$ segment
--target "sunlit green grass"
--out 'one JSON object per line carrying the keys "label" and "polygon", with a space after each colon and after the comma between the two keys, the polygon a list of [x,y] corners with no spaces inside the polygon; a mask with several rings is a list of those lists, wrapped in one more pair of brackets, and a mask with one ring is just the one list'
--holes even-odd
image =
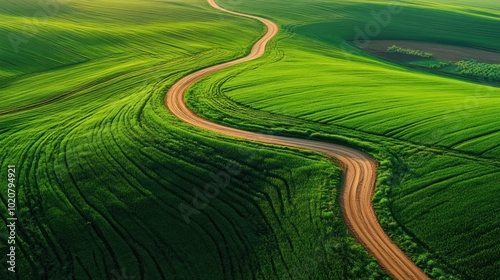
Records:
{"label": "sunlit green grass", "polygon": [[[39,0],[1,3],[0,12],[0,123],[1,167],[16,164],[18,189],[17,267],[19,279],[138,279],[345,279],[381,278],[385,274],[348,233],[337,204],[341,173],[332,162],[312,153],[275,147],[268,147],[218,136],[186,125],[169,114],[162,103],[168,87],[183,76],[195,70],[243,55],[264,30],[258,22],[219,14],[202,1],[65,1],[30,37],[23,33],[24,27],[40,9]],[[6,194],[1,194],[1,220],[6,223]],[[8,41],[9,34],[23,39],[17,50]],[[4,268],[0,273],[0,279],[12,279]],[[1,244],[5,244],[6,229],[1,227]],[[6,248],[2,246],[1,262],[6,262]],[[194,214],[184,217],[182,213],[194,208]]]}
{"label": "sunlit green grass", "polygon": [[[261,23],[220,14],[202,1],[67,1],[57,9],[42,10],[37,0],[1,3],[0,13],[0,137],[2,166],[18,165],[19,246],[18,263],[21,279],[117,279],[120,275],[154,279],[366,279],[384,274],[348,234],[337,205],[340,171],[322,157],[309,153],[261,146],[225,138],[190,127],[172,117],[162,105],[166,88],[190,71],[243,55],[263,31]],[[263,59],[218,73],[194,87],[188,101],[195,110],[217,121],[267,133],[282,133],[331,139],[339,134],[351,144],[369,146],[373,156],[381,160],[376,200],[381,220],[396,240],[435,279],[442,268],[465,279],[493,279],[498,273],[498,207],[499,155],[496,88],[411,71],[358,53],[346,53],[345,41],[355,35],[354,27],[364,28],[371,18],[370,11],[385,9],[385,1],[242,1],[220,0],[221,6],[265,16],[277,21],[283,30]],[[498,11],[496,1],[445,1],[411,1],[375,39],[414,39],[499,49]],[[178,205],[189,205],[218,171],[234,170],[230,183],[186,224]],[[33,26],[33,16],[42,11],[51,16]],[[398,232],[401,228],[419,244],[419,248]],[[22,41],[15,49],[8,36]],[[5,195],[0,210],[5,213]],[[3,269],[0,279],[9,277]]]}
{"label": "sunlit green grass", "polygon": [[[362,142],[370,146],[376,158],[397,161],[392,167],[392,179],[379,181],[380,186],[390,184],[387,194],[390,202],[386,206],[406,233],[425,249],[418,249],[403,239],[397,242],[411,255],[420,256],[419,264],[427,269],[427,264],[440,263],[450,272],[464,279],[494,279],[499,273],[498,256],[500,248],[498,244],[498,189],[500,158],[498,109],[500,102],[499,88],[418,72],[381,61],[347,47],[344,40],[352,40],[356,33],[355,27],[364,28],[366,23],[373,19],[370,12],[384,10],[388,6],[360,1],[295,1],[289,4],[277,1],[242,1],[237,5],[229,1],[220,1],[227,7],[272,18],[282,26],[282,34],[271,45],[271,50],[264,59],[223,71],[194,86],[188,97],[189,105],[202,115],[221,122],[247,129],[306,137],[322,134],[339,135],[349,138],[351,143]],[[473,2],[461,7],[425,2],[413,2],[406,5],[401,13],[393,16],[390,24],[373,39],[410,39],[500,50],[498,12],[494,4],[478,9],[469,9]],[[425,250],[432,255],[432,260],[426,258]],[[387,172],[382,164],[380,176]],[[435,271],[434,278],[441,273]]]}

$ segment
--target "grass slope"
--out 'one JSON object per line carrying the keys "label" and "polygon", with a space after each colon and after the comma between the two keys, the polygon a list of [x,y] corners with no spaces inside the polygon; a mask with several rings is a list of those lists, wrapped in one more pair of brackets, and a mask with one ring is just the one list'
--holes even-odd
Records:
{"label": "grass slope", "polygon": [[[397,226],[389,220],[394,219],[419,246],[403,238],[398,241],[433,278],[439,278],[443,269],[464,279],[495,279],[500,273],[498,227],[499,194],[497,183],[500,179],[500,148],[498,144],[500,133],[497,115],[500,102],[500,89],[408,70],[364,55],[346,47],[345,40],[351,40],[356,34],[356,27],[362,28],[373,19],[371,11],[379,12],[387,8],[386,2],[342,1],[337,2],[308,0],[289,2],[276,1],[220,1],[226,7],[271,18],[281,24],[282,32],[265,59],[224,71],[209,78],[193,87],[188,97],[189,106],[204,116],[226,124],[258,131],[307,137],[322,135],[331,139],[341,139],[327,135],[342,135],[345,142],[369,145],[375,157],[382,160],[377,201],[382,221],[390,232],[397,232]],[[374,39],[411,39],[486,48],[500,50],[499,30],[491,27],[498,24],[498,11],[488,7],[489,14],[468,9],[465,5],[460,9],[443,3],[429,6],[427,2],[414,2],[405,5],[402,13],[392,16],[391,21]]]}
{"label": "grass slope", "polygon": [[[17,272],[15,276],[2,268],[0,279],[120,279],[130,277],[137,279],[352,279],[382,278],[384,274],[363,249],[349,236],[337,203],[341,172],[330,161],[311,153],[232,140],[185,125],[171,116],[162,105],[166,88],[188,72],[243,55],[264,29],[257,22],[219,14],[201,0],[175,1],[59,1],[47,11],[38,0],[3,2],[0,11],[0,98],[3,102],[0,106],[0,167],[16,164],[18,189]],[[0,196],[0,218],[6,223],[6,193]],[[35,25],[32,20],[40,11],[48,16]],[[0,229],[0,243],[6,244],[6,226]],[[1,263],[6,263],[6,247],[1,247]],[[2,172],[1,181],[7,182],[6,173]],[[9,37],[16,40],[12,46]]]}

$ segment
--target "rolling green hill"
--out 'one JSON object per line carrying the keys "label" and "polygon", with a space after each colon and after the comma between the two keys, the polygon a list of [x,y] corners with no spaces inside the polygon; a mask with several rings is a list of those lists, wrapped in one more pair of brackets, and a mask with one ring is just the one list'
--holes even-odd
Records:
{"label": "rolling green hill", "polygon": [[[387,277],[347,232],[337,203],[341,172],[330,161],[312,153],[239,141],[195,129],[173,118],[162,105],[166,89],[186,73],[243,55],[264,30],[257,22],[218,13],[201,0],[175,1],[90,0],[49,2],[48,7],[35,0],[3,2],[0,8],[0,156],[1,168],[16,164],[18,233],[18,279],[120,279],[129,276],[141,279],[378,279]],[[188,98],[189,105],[202,115],[219,122],[261,132],[299,136],[345,143],[367,150],[380,161],[378,189],[374,199],[381,222],[397,241],[432,278],[494,279],[500,274],[498,228],[500,161],[497,88],[413,71],[363,54],[346,43],[375,19],[373,15],[387,9],[387,1],[262,0],[219,0],[221,6],[274,19],[283,30],[264,58],[220,72],[194,86]],[[401,13],[391,15],[390,23],[368,39],[411,39],[499,50],[498,5],[495,1],[444,1],[407,1]],[[1,197],[0,212],[7,213],[6,191]],[[1,243],[5,245],[7,230],[0,228]],[[7,248],[1,247],[1,261],[5,264]],[[13,276],[5,270],[0,271],[1,280]],[[5,171],[0,179],[7,184]]]}
{"label": "rolling green hill", "polygon": [[263,27],[255,22],[218,13],[201,0],[175,1],[89,1],[51,1],[49,6],[40,6],[41,1],[4,1],[0,8],[0,143],[2,150],[0,157],[2,193],[0,207],[2,221],[7,223],[7,165],[16,165],[17,203],[17,275],[7,272],[7,228],[0,227],[1,279],[256,279],[332,279],[382,278],[385,274],[347,232],[337,203],[341,172],[330,161],[312,153],[234,140],[188,126],[171,116],[164,107],[163,98],[167,88],[184,75],[197,69],[243,55],[263,31]]}
{"label": "rolling green hill", "polygon": [[[499,88],[418,72],[379,60],[350,47],[347,41],[356,39],[358,29],[363,31],[383,11],[389,10],[386,2],[342,1],[319,1],[309,0],[288,2],[276,1],[220,1],[225,7],[270,18],[281,24],[282,32],[265,59],[223,71],[194,86],[188,97],[189,105],[200,114],[216,121],[246,129],[274,133],[326,139],[363,147],[381,161],[379,176],[379,190],[375,198],[382,222],[402,247],[435,278],[442,274],[441,269],[464,279],[494,279],[500,274],[498,229],[500,221],[496,214],[500,208],[498,186],[500,178],[500,133],[497,115],[500,104]],[[471,10],[472,2],[459,8],[444,3],[431,5],[427,2],[405,3],[401,12],[392,14],[390,22],[367,41],[378,39],[408,39],[500,50],[498,9],[494,4]],[[398,236],[403,229],[408,237]],[[436,263],[442,264],[441,268],[431,268]]]}

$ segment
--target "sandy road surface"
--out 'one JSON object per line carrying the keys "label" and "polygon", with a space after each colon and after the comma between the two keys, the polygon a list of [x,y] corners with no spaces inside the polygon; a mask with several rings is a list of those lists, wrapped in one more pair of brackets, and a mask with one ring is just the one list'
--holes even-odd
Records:
{"label": "sandy road surface", "polygon": [[342,166],[344,173],[343,186],[341,196],[341,203],[344,219],[357,239],[377,260],[384,269],[395,279],[429,279],[392,241],[384,232],[377,220],[372,205],[372,198],[374,190],[376,177],[376,166],[373,160],[365,154],[354,149],[333,144],[303,139],[266,135],[223,126],[199,117],[190,110],[184,102],[185,93],[190,86],[202,78],[226,67],[258,58],[264,53],[266,45],[277,33],[279,28],[274,22],[260,17],[233,12],[220,7],[212,0],[207,0],[211,6],[225,12],[258,20],[267,25],[267,32],[253,47],[249,55],[242,58],[203,69],[182,78],[169,89],[165,98],[165,106],[176,116],[182,120],[194,126],[231,136],[271,144],[290,146],[320,152],[332,158]]}

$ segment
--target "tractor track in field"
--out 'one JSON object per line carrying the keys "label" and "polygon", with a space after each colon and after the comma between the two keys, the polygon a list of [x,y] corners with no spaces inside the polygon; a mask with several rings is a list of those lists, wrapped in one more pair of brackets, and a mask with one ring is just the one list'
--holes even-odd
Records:
{"label": "tractor track in field", "polygon": [[247,56],[241,58],[202,69],[184,77],[178,81],[168,90],[164,102],[166,107],[174,115],[185,122],[194,126],[233,137],[270,144],[292,147],[314,151],[324,154],[341,165],[343,172],[343,183],[340,202],[344,219],[355,237],[376,259],[389,275],[396,279],[429,279],[420,268],[415,265],[395,244],[383,230],[376,217],[372,203],[372,197],[375,189],[376,171],[376,163],[366,154],[351,148],[329,143],[296,138],[267,135],[224,126],[202,118],[190,110],[185,103],[185,93],[190,86],[205,77],[222,69],[259,58],[264,54],[267,43],[278,33],[279,27],[273,22],[267,19],[256,16],[230,11],[218,6],[214,0],[207,0],[211,6],[221,11],[240,16],[257,20],[266,25],[267,33],[255,43]]}

